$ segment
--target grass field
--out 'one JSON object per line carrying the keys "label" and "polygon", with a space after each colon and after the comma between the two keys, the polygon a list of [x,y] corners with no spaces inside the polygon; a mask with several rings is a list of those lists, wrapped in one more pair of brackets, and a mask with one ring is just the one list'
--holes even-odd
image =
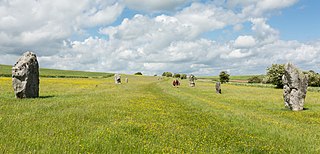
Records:
{"label": "grass field", "polygon": [[[64,70],[48,69],[44,68],[40,68],[39,72],[41,77],[58,78],[105,78],[109,77],[114,75],[110,73],[94,72],[75,71]],[[5,65],[1,65],[0,63],[0,78],[1,76],[6,77],[11,77],[12,73],[12,66]]]}
{"label": "grass field", "polygon": [[308,92],[305,107],[309,109],[296,113],[284,109],[281,89],[240,86],[228,84],[222,84],[222,95],[216,94],[214,90],[214,83],[210,81],[197,82],[196,88],[187,87],[187,80],[183,80],[179,89],[171,86],[172,79],[158,80],[158,77],[128,76],[130,82],[119,85],[114,84],[113,78],[40,78],[40,98],[34,99],[15,99],[11,85],[11,78],[0,77],[0,153],[320,153],[320,93],[314,92]]}

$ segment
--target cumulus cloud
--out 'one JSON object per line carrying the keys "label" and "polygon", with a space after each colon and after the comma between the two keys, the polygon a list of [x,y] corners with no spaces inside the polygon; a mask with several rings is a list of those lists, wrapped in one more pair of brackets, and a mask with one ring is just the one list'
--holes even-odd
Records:
{"label": "cumulus cloud", "polygon": [[[67,2],[62,0],[50,1],[19,0],[15,1],[0,1],[0,43],[1,63],[13,63],[24,50],[33,50],[37,51],[41,66],[54,68],[125,73],[134,73],[139,71],[151,75],[169,71],[176,73],[192,73],[198,75],[214,75],[223,70],[228,70],[232,74],[250,74],[265,73],[265,68],[273,63],[284,63],[290,61],[305,68],[317,70],[319,61],[315,57],[320,57],[320,41],[304,43],[297,41],[285,41],[280,39],[280,32],[268,24],[268,13],[274,10],[279,10],[294,4],[296,0],[283,0],[275,2],[271,0],[238,0],[203,2],[194,0],[160,1],[151,0],[147,1],[130,0],[92,1],[88,0],[82,1],[71,0]],[[233,39],[222,41],[214,33],[210,38],[203,35],[223,31],[231,27],[237,34]],[[125,18],[118,24],[114,23],[126,7],[147,13],[136,14],[131,17]],[[89,31],[98,30],[99,35],[92,37]],[[79,34],[86,39],[73,38]],[[246,22],[252,23],[246,27]],[[245,28],[251,32],[242,31]]]}
{"label": "cumulus cloud", "polygon": [[275,11],[291,6],[299,1],[297,0],[228,0],[226,5],[232,8],[242,8],[241,10],[243,15],[247,16],[256,17],[260,17],[267,13],[269,13],[273,11]]}
{"label": "cumulus cloud", "polygon": [[[172,43],[168,46],[156,52],[144,52],[143,44],[137,47],[128,46],[122,42],[114,47],[112,41],[96,38],[89,38],[82,42],[71,42],[71,47],[67,48],[57,56],[51,57],[45,60],[41,56],[39,59],[47,62],[52,60],[52,65],[57,68],[102,71],[126,73],[132,73],[140,71],[150,75],[156,74],[160,74],[165,71],[169,71],[177,73],[191,73],[205,75],[217,74],[223,70],[229,70],[231,74],[238,74],[249,73],[260,74],[265,73],[265,69],[273,63],[284,63],[290,61],[299,64],[304,69],[311,69],[316,70],[318,66],[313,65],[320,62],[314,58],[320,56],[320,42],[315,42],[308,44],[295,41],[283,41],[279,40],[268,44],[249,48],[237,48],[232,41],[224,43],[219,43],[206,39],[201,39],[190,41],[179,41]],[[93,56],[89,51],[95,51]],[[61,61],[56,64],[55,61]]]}
{"label": "cumulus cloud", "polygon": [[138,10],[148,11],[152,12],[167,11],[172,11],[187,3],[191,1],[192,0],[160,0],[162,1],[156,0],[124,0],[124,3],[130,8]]}
{"label": "cumulus cloud", "polygon": [[279,32],[271,27],[271,26],[266,23],[266,19],[264,18],[253,18],[251,19],[252,25],[252,29],[253,33],[254,31],[257,38],[260,42],[264,44],[271,43],[279,39]]}
{"label": "cumulus cloud", "polygon": [[240,22],[243,22],[245,19],[236,14],[231,10],[224,9],[223,7],[219,7],[213,4],[212,4],[193,3],[191,6],[184,9],[176,15],[176,18],[180,20],[183,24],[190,26],[192,29],[191,34],[192,32],[196,36],[204,32],[206,32],[221,29],[229,25],[235,25]]}
{"label": "cumulus cloud", "polygon": [[241,48],[252,47],[256,45],[255,39],[251,36],[243,35],[245,36],[238,36],[238,37],[235,41],[234,46],[237,47]]}
{"label": "cumulus cloud", "polygon": [[112,4],[113,5],[102,3],[98,4],[93,4],[98,6],[85,11],[86,12],[80,15],[82,16],[77,16],[76,20],[79,25],[79,26],[90,27],[98,26],[103,25],[107,25],[111,23],[116,20],[116,19],[122,12],[124,6],[118,3]]}
{"label": "cumulus cloud", "polygon": [[38,50],[47,55],[51,55],[55,54],[57,50],[60,50],[61,44],[63,41],[85,28],[106,25],[110,24],[115,21],[117,17],[121,14],[123,7],[122,5],[116,2],[107,1],[91,1],[87,0],[83,1],[71,0],[68,1],[60,0],[51,1],[47,0],[40,1],[32,0],[16,0],[14,1],[1,1],[0,10],[0,41],[1,51],[5,53],[14,53],[18,50],[25,49]]}

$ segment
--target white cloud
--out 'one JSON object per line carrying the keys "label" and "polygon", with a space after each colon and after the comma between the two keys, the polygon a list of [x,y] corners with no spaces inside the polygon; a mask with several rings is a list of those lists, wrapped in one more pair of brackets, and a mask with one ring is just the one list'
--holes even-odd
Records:
{"label": "white cloud", "polygon": [[243,36],[238,36],[237,40],[236,38],[234,45],[235,43],[235,47],[243,48],[252,47],[256,45],[255,39],[251,36],[245,35]]}
{"label": "white cloud", "polygon": [[125,44],[127,42],[121,42],[115,47],[111,41],[97,38],[89,38],[81,42],[78,41],[70,42],[71,46],[65,48],[59,55],[48,58],[43,57],[39,57],[41,63],[49,63],[56,68],[89,70],[128,73],[133,73],[139,71],[149,75],[160,74],[165,71],[169,71],[177,73],[182,73],[202,75],[210,75],[217,74],[223,70],[229,70],[233,75],[246,73],[256,73],[260,74],[265,73],[265,69],[273,63],[283,63],[290,61],[296,64],[303,69],[312,69],[318,71],[316,64],[320,62],[313,57],[320,57],[320,42],[314,42],[309,44],[301,43],[297,41],[282,41],[280,40],[267,44],[244,49],[234,46],[234,41],[223,43],[219,43],[205,39],[201,39],[192,41],[180,41],[171,43],[169,46],[158,51],[150,52],[144,52],[144,46],[142,45],[135,47]]}
{"label": "white cloud", "polygon": [[227,3],[228,6],[232,8],[236,8],[238,7],[242,8],[242,11],[243,15],[247,16],[256,17],[261,17],[273,11],[276,11],[293,5],[299,1],[297,0],[228,0]]}
{"label": "white cloud", "polygon": [[[92,1],[88,0],[80,1],[71,0],[67,2],[62,0],[51,1],[18,0],[14,1],[0,1],[0,59],[1,63],[13,64],[19,55],[26,50],[33,50],[37,53],[42,67],[126,73],[134,73],[140,71],[148,75],[159,74],[165,71],[170,71],[176,73],[192,73],[198,75],[214,75],[223,70],[227,70],[234,74],[265,73],[265,68],[273,63],[284,63],[290,60],[303,68],[312,69],[319,72],[317,65],[320,61],[315,58],[320,56],[320,41],[305,43],[297,41],[286,41],[280,40],[280,32],[268,24],[268,13],[274,10],[278,10],[295,4],[295,0],[283,0],[275,2],[271,0],[242,0],[217,1],[203,3],[199,1],[186,5],[194,0],[162,1],[130,0]],[[135,8],[139,11],[146,11],[151,13],[134,14],[132,18],[126,18],[118,25],[111,25],[120,15],[125,7]],[[209,32],[220,32],[232,27],[236,39],[220,41],[216,33],[208,37],[203,36]],[[92,36],[86,30],[92,30],[99,29],[100,37]],[[246,26],[245,22],[252,22],[251,29]],[[85,40],[74,39],[78,34]]]}
{"label": "white cloud", "polygon": [[251,55],[251,52],[241,52],[241,49],[237,49],[235,50],[234,50],[228,55],[232,58],[243,58]]}
{"label": "white cloud", "polygon": [[111,24],[111,23],[115,21],[122,11],[123,7],[121,4],[109,1],[94,1],[86,0],[82,1],[72,0],[67,1],[63,0],[57,0],[53,1],[47,0],[38,1],[34,0],[17,0],[13,1],[1,1],[0,10],[0,44],[2,52],[9,53],[13,53],[17,50],[26,49],[37,50],[45,55],[53,55],[59,50],[63,41],[69,38],[85,28]]}
{"label": "white cloud", "polygon": [[228,10],[221,7],[218,7],[213,4],[209,4],[193,3],[190,7],[186,8],[176,15],[176,18],[184,24],[190,26],[192,29],[191,33],[196,36],[204,32],[206,32],[221,29],[229,25],[235,25],[240,22],[244,21],[244,19],[239,16],[232,11],[233,10]]}
{"label": "white cloud", "polygon": [[252,31],[256,33],[255,34],[257,38],[260,42],[260,43],[264,44],[271,43],[279,39],[279,32],[271,27],[271,26],[266,23],[266,19],[264,18],[253,18],[251,19],[252,25]]}
{"label": "white cloud", "polygon": [[120,16],[124,7],[124,6],[118,3],[114,3],[116,4],[110,5],[102,4],[102,7],[95,7],[84,13],[76,19],[80,26],[91,27],[103,25],[107,25],[111,23],[116,20],[117,17]]}
{"label": "white cloud", "polygon": [[262,11],[269,10],[273,10],[278,9],[285,8],[294,4],[299,0],[261,0],[256,4],[258,8],[264,10]]}
{"label": "white cloud", "polygon": [[149,11],[153,12],[154,10],[155,12],[162,11],[171,11],[191,1],[192,0],[160,0],[162,1],[156,0],[124,0],[124,3],[130,8],[138,10]]}
{"label": "white cloud", "polygon": [[158,16],[154,18],[150,18],[142,15],[135,15],[132,20],[124,19],[120,26],[114,27],[108,27],[100,30],[102,34],[109,35],[110,41],[114,43],[113,46],[121,45],[118,52],[122,52],[122,50],[137,50],[138,48],[143,49],[139,51],[141,56],[151,53],[158,52],[167,47],[173,42],[180,40],[189,40],[194,37],[190,35],[191,27],[184,25],[174,17],[163,15]]}

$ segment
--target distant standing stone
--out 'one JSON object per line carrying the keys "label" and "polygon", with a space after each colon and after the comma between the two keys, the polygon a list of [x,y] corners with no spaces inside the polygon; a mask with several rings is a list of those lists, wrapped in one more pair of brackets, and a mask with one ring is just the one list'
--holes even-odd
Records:
{"label": "distant standing stone", "polygon": [[303,108],[307,91],[308,83],[308,79],[306,75],[292,64],[288,62],[285,66],[285,72],[282,78],[284,86],[283,89],[283,94],[285,107],[286,107],[294,111],[298,111],[303,110]]}
{"label": "distant standing stone", "polygon": [[115,74],[115,83],[117,84],[121,84],[121,75],[119,74]]}
{"label": "distant standing stone", "polygon": [[125,78],[125,82],[128,83],[128,78]]}
{"label": "distant standing stone", "polygon": [[16,64],[12,67],[12,84],[16,98],[34,98],[39,97],[39,66],[36,55],[29,51],[24,53],[22,57],[20,57]]}
{"label": "distant standing stone", "polygon": [[216,94],[217,93],[221,94],[221,83],[220,82],[216,82],[216,88],[215,86],[216,90]]}
{"label": "distant standing stone", "polygon": [[189,77],[189,86],[191,87],[195,87],[195,77],[192,73]]}

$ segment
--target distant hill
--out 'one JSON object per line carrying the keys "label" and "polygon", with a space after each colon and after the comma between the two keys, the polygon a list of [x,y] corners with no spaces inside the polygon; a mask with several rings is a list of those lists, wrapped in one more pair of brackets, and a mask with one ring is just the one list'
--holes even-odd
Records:
{"label": "distant hill", "polygon": [[[79,71],[64,70],[50,69],[44,68],[40,68],[40,77],[57,78],[105,78],[113,76],[113,74],[111,73],[93,72]],[[4,65],[0,64],[0,76],[5,77],[11,77],[11,72],[12,66],[8,65]]]}

